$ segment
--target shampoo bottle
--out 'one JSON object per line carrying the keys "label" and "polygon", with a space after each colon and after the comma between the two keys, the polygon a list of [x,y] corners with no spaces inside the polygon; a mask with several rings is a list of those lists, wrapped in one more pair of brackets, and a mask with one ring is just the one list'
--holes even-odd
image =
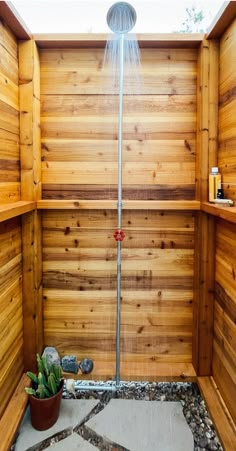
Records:
{"label": "shampoo bottle", "polygon": [[218,167],[214,167],[211,169],[211,173],[209,175],[209,202],[213,202],[217,197],[217,194],[218,190],[221,190],[221,175],[218,170]]}

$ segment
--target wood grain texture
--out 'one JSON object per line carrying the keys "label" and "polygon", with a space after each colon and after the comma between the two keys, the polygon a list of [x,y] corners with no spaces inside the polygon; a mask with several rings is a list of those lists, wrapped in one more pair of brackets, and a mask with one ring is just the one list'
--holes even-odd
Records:
{"label": "wood grain texture", "polygon": [[[192,312],[193,248],[194,218],[192,213],[157,213],[150,211],[124,211],[124,220],[126,237],[122,247],[122,287],[121,332],[122,374],[128,378],[148,375],[155,378],[154,373],[148,368],[149,362],[174,365],[178,363],[191,363],[192,355]],[[116,274],[116,244],[112,234],[116,223],[116,211],[84,210],[80,212],[54,211],[44,211],[43,216],[43,275],[44,323],[45,343],[57,346],[62,355],[66,353],[75,353],[80,359],[86,354],[95,360],[94,377],[98,377],[102,361],[107,369],[107,358],[112,365],[106,371],[106,377],[114,376],[115,346]]]}
{"label": "wood grain texture", "polygon": [[22,200],[36,200],[41,198],[41,167],[40,144],[40,77],[39,58],[37,48],[34,41],[22,41],[19,46],[19,71],[20,93],[20,124],[21,156],[21,196]]}
{"label": "wood grain texture", "polygon": [[[200,210],[200,201],[184,200],[162,200],[158,201],[152,200],[127,200],[129,199],[123,201],[123,210],[139,210],[162,211],[162,214],[169,210],[176,211],[191,211]],[[52,210],[59,210],[57,209],[66,210],[83,210],[81,209],[90,210],[95,210],[99,209],[108,210],[117,210],[117,202],[114,200],[105,199],[97,200],[99,199],[85,200],[53,200],[41,200],[37,201],[37,208],[45,210],[49,209]]]}
{"label": "wood grain texture", "polygon": [[17,48],[17,42],[13,34],[1,20],[0,22],[0,106],[1,110],[0,125],[0,203],[14,202],[20,200],[20,163],[19,140],[19,108],[18,95],[19,91],[18,84],[18,71]]}
{"label": "wood grain texture", "polygon": [[[72,33],[70,34],[64,33],[58,34],[35,34],[34,38],[40,48],[59,49],[89,49],[104,48],[107,40],[107,35],[103,33],[99,34],[93,33],[92,37],[87,33]],[[146,34],[138,34],[137,37],[139,44],[141,48],[152,48],[169,49],[170,47],[174,49],[189,49],[198,48],[200,43],[203,39],[203,35],[199,33],[186,33],[182,34],[170,33],[150,33]]]}
{"label": "wood grain texture", "polygon": [[198,215],[196,222],[195,249],[194,287],[193,326],[193,334],[194,338],[193,345],[193,364],[197,374],[200,376],[210,376],[212,372],[212,359],[213,329],[214,292],[215,274],[215,218],[201,212]]}
{"label": "wood grain texture", "polygon": [[197,380],[200,390],[206,402],[207,406],[209,410],[219,437],[223,445],[224,450],[229,451],[235,451],[236,435],[236,430],[235,425],[229,412],[220,394],[219,390],[212,377],[198,377]]}
{"label": "wood grain texture", "polygon": [[42,305],[42,283],[41,285],[42,268],[41,263],[42,259],[41,255],[42,251],[41,244],[41,219],[40,215],[37,211],[33,211],[26,214],[22,217],[22,234],[23,264],[23,288],[24,302],[23,306],[24,326],[24,369],[27,370],[35,371],[36,367],[36,361],[35,357],[37,352],[41,353],[43,346]]}
{"label": "wood grain texture", "polygon": [[14,437],[18,429],[26,408],[28,400],[28,396],[25,391],[25,387],[30,386],[30,381],[26,374],[23,374],[14,392],[10,402],[6,408],[4,412],[3,416],[0,421],[1,451],[7,451],[11,445]]}
{"label": "wood grain texture", "polygon": [[[236,423],[236,412],[234,400],[236,395],[236,365],[235,342],[236,338],[235,303],[236,294],[235,273],[235,250],[236,230],[234,212],[227,208],[225,214],[219,210],[218,214],[221,219],[217,219],[216,240],[216,289],[215,298],[214,321],[213,362],[213,375],[217,385],[229,411]],[[235,124],[232,119],[235,115],[236,108],[235,95],[236,90],[235,83],[235,75],[236,65],[234,56],[236,47],[236,20],[234,19],[230,26],[226,29],[220,40],[220,53],[219,62],[220,66],[219,89],[219,142],[218,165],[222,174],[222,179],[225,196],[236,200],[235,168],[236,154],[235,150],[236,134]]]}
{"label": "wood grain texture", "polygon": [[[39,57],[37,47],[34,40],[22,41],[19,45],[19,67],[20,89],[20,114],[21,162],[21,197],[26,201],[35,201],[41,198],[41,166],[40,143],[40,76]],[[41,280],[42,274],[41,255],[42,251],[41,246],[41,216],[36,210],[25,215],[22,219],[23,274],[23,289],[24,303],[23,307],[24,323],[24,366],[25,370],[34,370],[36,363],[35,358],[36,352],[41,353],[43,345],[42,306],[42,291]]]}
{"label": "wood grain texture", "polygon": [[0,340],[1,343],[0,354],[1,367],[0,372],[0,417],[1,417],[21,376],[23,369],[23,325],[22,302],[22,264],[21,241],[21,227],[20,218],[13,218],[0,224],[0,238],[1,242],[0,255]]}
{"label": "wood grain texture", "polygon": [[234,266],[236,252],[235,243],[236,229],[235,225],[221,219],[217,220],[216,249],[216,292],[215,299],[214,322],[213,362],[213,375],[225,402],[235,422],[236,419],[236,411],[233,401],[236,391],[236,355],[235,351],[236,339],[236,304],[235,299],[236,287],[234,270]]}
{"label": "wood grain texture", "polygon": [[[98,49],[40,49],[41,79],[41,91],[42,169],[43,199],[70,199],[73,195],[77,198],[115,198],[117,181],[117,118],[118,96],[114,94],[114,88],[112,84],[110,68],[103,64],[104,50]],[[196,86],[197,54],[196,49],[142,49],[140,74],[131,80],[125,78],[126,94],[124,98],[123,169],[124,197],[130,199],[195,199]],[[131,91],[128,84],[132,85]]]}
{"label": "wood grain texture", "polygon": [[235,53],[236,45],[236,20],[234,20],[223,35],[220,41],[220,68],[219,91],[220,100],[219,111],[219,144],[218,163],[222,176],[223,187],[225,196],[236,200],[235,166],[236,156],[235,148],[236,136],[235,122],[232,120],[235,116],[236,106],[236,82],[235,78],[236,64],[235,59],[231,56]]}

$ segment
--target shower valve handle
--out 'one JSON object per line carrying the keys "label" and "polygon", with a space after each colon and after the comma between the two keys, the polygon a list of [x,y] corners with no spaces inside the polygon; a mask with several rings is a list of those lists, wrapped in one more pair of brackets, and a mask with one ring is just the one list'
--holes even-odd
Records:
{"label": "shower valve handle", "polygon": [[122,229],[117,229],[114,234],[115,235],[113,235],[116,241],[123,241],[123,240],[125,236],[125,235]]}

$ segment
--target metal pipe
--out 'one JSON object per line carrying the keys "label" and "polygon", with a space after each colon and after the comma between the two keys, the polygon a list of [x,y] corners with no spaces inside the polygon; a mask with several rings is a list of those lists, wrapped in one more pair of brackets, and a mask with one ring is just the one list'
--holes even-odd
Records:
{"label": "metal pipe", "polygon": [[[122,158],[123,136],[123,91],[124,69],[124,34],[119,35],[119,117],[118,140],[118,201],[117,205],[118,211],[117,210],[118,218],[118,229],[121,229],[122,225]],[[121,293],[121,241],[117,241],[117,292],[116,315],[116,381],[116,385],[119,386],[120,382],[120,315]]]}
{"label": "metal pipe", "polygon": [[97,385],[75,385],[75,390],[78,391],[112,391],[116,391],[117,389],[115,385],[112,386],[108,385],[101,385],[103,386]]}

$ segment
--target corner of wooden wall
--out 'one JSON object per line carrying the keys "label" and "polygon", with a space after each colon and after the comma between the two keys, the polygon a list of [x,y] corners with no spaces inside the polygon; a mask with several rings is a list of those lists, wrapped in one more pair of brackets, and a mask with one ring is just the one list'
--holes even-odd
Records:
{"label": "corner of wooden wall", "polygon": [[[21,200],[34,201],[41,199],[41,155],[40,132],[40,66],[38,50],[36,43],[32,40],[28,40],[19,42],[19,80],[20,102],[20,144],[21,166]],[[42,292],[42,242],[41,213],[35,210],[22,216],[22,242],[23,264],[23,300],[24,344],[24,370],[35,370],[36,360],[35,356],[37,352],[41,353],[43,346]]]}
{"label": "corner of wooden wall", "polygon": [[[196,219],[195,252],[194,283],[193,328],[193,365],[198,376],[210,376],[212,372],[213,325],[214,305],[215,261],[215,218],[203,212],[198,212]],[[218,136],[218,83],[219,61],[219,47],[217,39],[209,40],[204,39],[199,49],[198,66],[197,101],[198,109],[197,132],[197,153],[196,176],[196,192],[197,200],[204,202],[208,202],[208,177],[211,167],[217,165]]]}

